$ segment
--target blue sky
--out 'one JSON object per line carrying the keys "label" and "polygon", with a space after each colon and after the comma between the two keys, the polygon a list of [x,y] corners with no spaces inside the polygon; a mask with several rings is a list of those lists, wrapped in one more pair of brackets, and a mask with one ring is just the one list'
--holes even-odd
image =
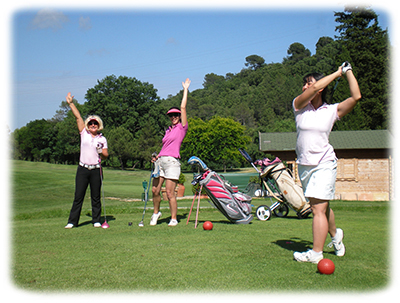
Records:
{"label": "blue sky", "polygon": [[[69,90],[80,103],[84,103],[86,91],[96,85],[98,81],[111,74],[134,77],[141,81],[153,84],[161,98],[178,93],[181,88],[181,82],[188,77],[192,80],[190,91],[201,88],[205,75],[212,72],[221,75],[239,72],[244,67],[245,57],[255,54],[263,57],[267,63],[280,62],[287,56],[287,48],[294,42],[300,42],[314,54],[316,41],[323,36],[334,37],[337,24],[334,20],[334,11],[343,11],[343,5],[312,10],[264,8],[249,10],[233,10],[228,7],[220,9],[183,10],[173,9],[144,9],[132,7],[111,9],[69,8],[40,9],[21,8],[13,12],[11,18],[12,60],[12,117],[10,129],[20,128],[32,120],[53,117]],[[378,19],[381,27],[390,29],[388,12],[371,7],[380,15]]]}

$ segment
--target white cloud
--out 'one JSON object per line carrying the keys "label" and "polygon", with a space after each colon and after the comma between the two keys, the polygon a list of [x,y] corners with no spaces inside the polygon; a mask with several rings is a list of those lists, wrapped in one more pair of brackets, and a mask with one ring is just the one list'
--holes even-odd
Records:
{"label": "white cloud", "polygon": [[90,30],[92,28],[91,21],[90,17],[87,17],[85,18],[81,16],[79,19],[79,28],[82,30]]}
{"label": "white cloud", "polygon": [[55,30],[61,29],[63,26],[63,24],[69,21],[68,17],[66,16],[61,12],[51,9],[41,9],[43,10],[39,10],[34,19],[33,19],[31,24],[33,29],[45,29],[49,28]]}
{"label": "white cloud", "polygon": [[178,42],[175,38],[171,37],[166,41],[167,46],[168,45],[170,44],[177,45],[178,43]]}

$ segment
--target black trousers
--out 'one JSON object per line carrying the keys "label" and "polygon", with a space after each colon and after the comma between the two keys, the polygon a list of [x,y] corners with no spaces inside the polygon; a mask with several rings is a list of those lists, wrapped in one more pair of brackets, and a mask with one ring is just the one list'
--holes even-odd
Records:
{"label": "black trousers", "polygon": [[82,207],[88,185],[90,185],[91,198],[92,212],[92,223],[100,222],[101,212],[101,178],[100,168],[90,170],[81,166],[78,166],[75,182],[75,195],[68,222],[74,224],[74,227],[78,225]]}

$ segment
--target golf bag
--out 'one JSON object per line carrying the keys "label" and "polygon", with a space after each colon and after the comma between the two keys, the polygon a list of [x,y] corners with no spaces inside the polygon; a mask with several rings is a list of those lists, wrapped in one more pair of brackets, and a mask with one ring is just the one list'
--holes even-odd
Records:
{"label": "golf bag", "polygon": [[[292,173],[281,161],[278,157],[272,161],[266,158],[264,159],[255,161],[254,164],[263,166],[260,175],[261,178],[270,178],[274,180],[279,190],[286,201],[300,216],[307,214],[311,211],[309,203],[304,196],[303,191],[301,187],[295,183]],[[274,191],[270,190],[270,194],[274,195]]]}
{"label": "golf bag", "polygon": [[222,179],[217,173],[207,168],[204,163],[198,157],[191,157],[188,162],[190,164],[197,164],[205,170],[205,172],[200,174],[193,179],[192,185],[200,184],[201,187],[204,188],[208,196],[215,206],[230,222],[237,224],[249,224],[253,219],[251,202],[252,198],[251,197],[236,190],[227,182]]}

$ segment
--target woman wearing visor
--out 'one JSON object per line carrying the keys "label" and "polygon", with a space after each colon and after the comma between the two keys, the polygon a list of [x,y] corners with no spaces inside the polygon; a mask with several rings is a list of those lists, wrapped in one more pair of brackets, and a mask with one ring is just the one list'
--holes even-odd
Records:
{"label": "woman wearing visor", "polygon": [[103,129],[103,123],[99,116],[93,115],[89,116],[84,122],[73,101],[73,97],[69,92],[66,99],[76,119],[78,128],[80,135],[80,160],[75,179],[75,195],[68,222],[65,228],[70,229],[78,225],[85,194],[88,186],[90,185],[92,212],[92,222],[94,227],[101,227],[100,221],[101,213],[101,186],[102,182],[101,169],[101,160],[108,158],[108,148],[106,139],[99,131]]}
{"label": "woman wearing visor", "polygon": [[157,224],[157,220],[161,217],[160,207],[161,197],[161,188],[165,182],[166,193],[169,203],[171,215],[171,219],[168,226],[175,226],[178,224],[177,217],[177,203],[175,194],[175,190],[181,172],[180,155],[180,148],[183,140],[186,135],[188,128],[187,114],[186,109],[188,90],[191,81],[187,79],[182,84],[184,90],[180,108],[176,107],[173,107],[168,110],[167,114],[171,122],[171,126],[167,129],[164,137],[162,141],[162,148],[159,154],[153,160],[155,162],[155,175],[152,188],[154,211],[149,224],[153,226]]}

